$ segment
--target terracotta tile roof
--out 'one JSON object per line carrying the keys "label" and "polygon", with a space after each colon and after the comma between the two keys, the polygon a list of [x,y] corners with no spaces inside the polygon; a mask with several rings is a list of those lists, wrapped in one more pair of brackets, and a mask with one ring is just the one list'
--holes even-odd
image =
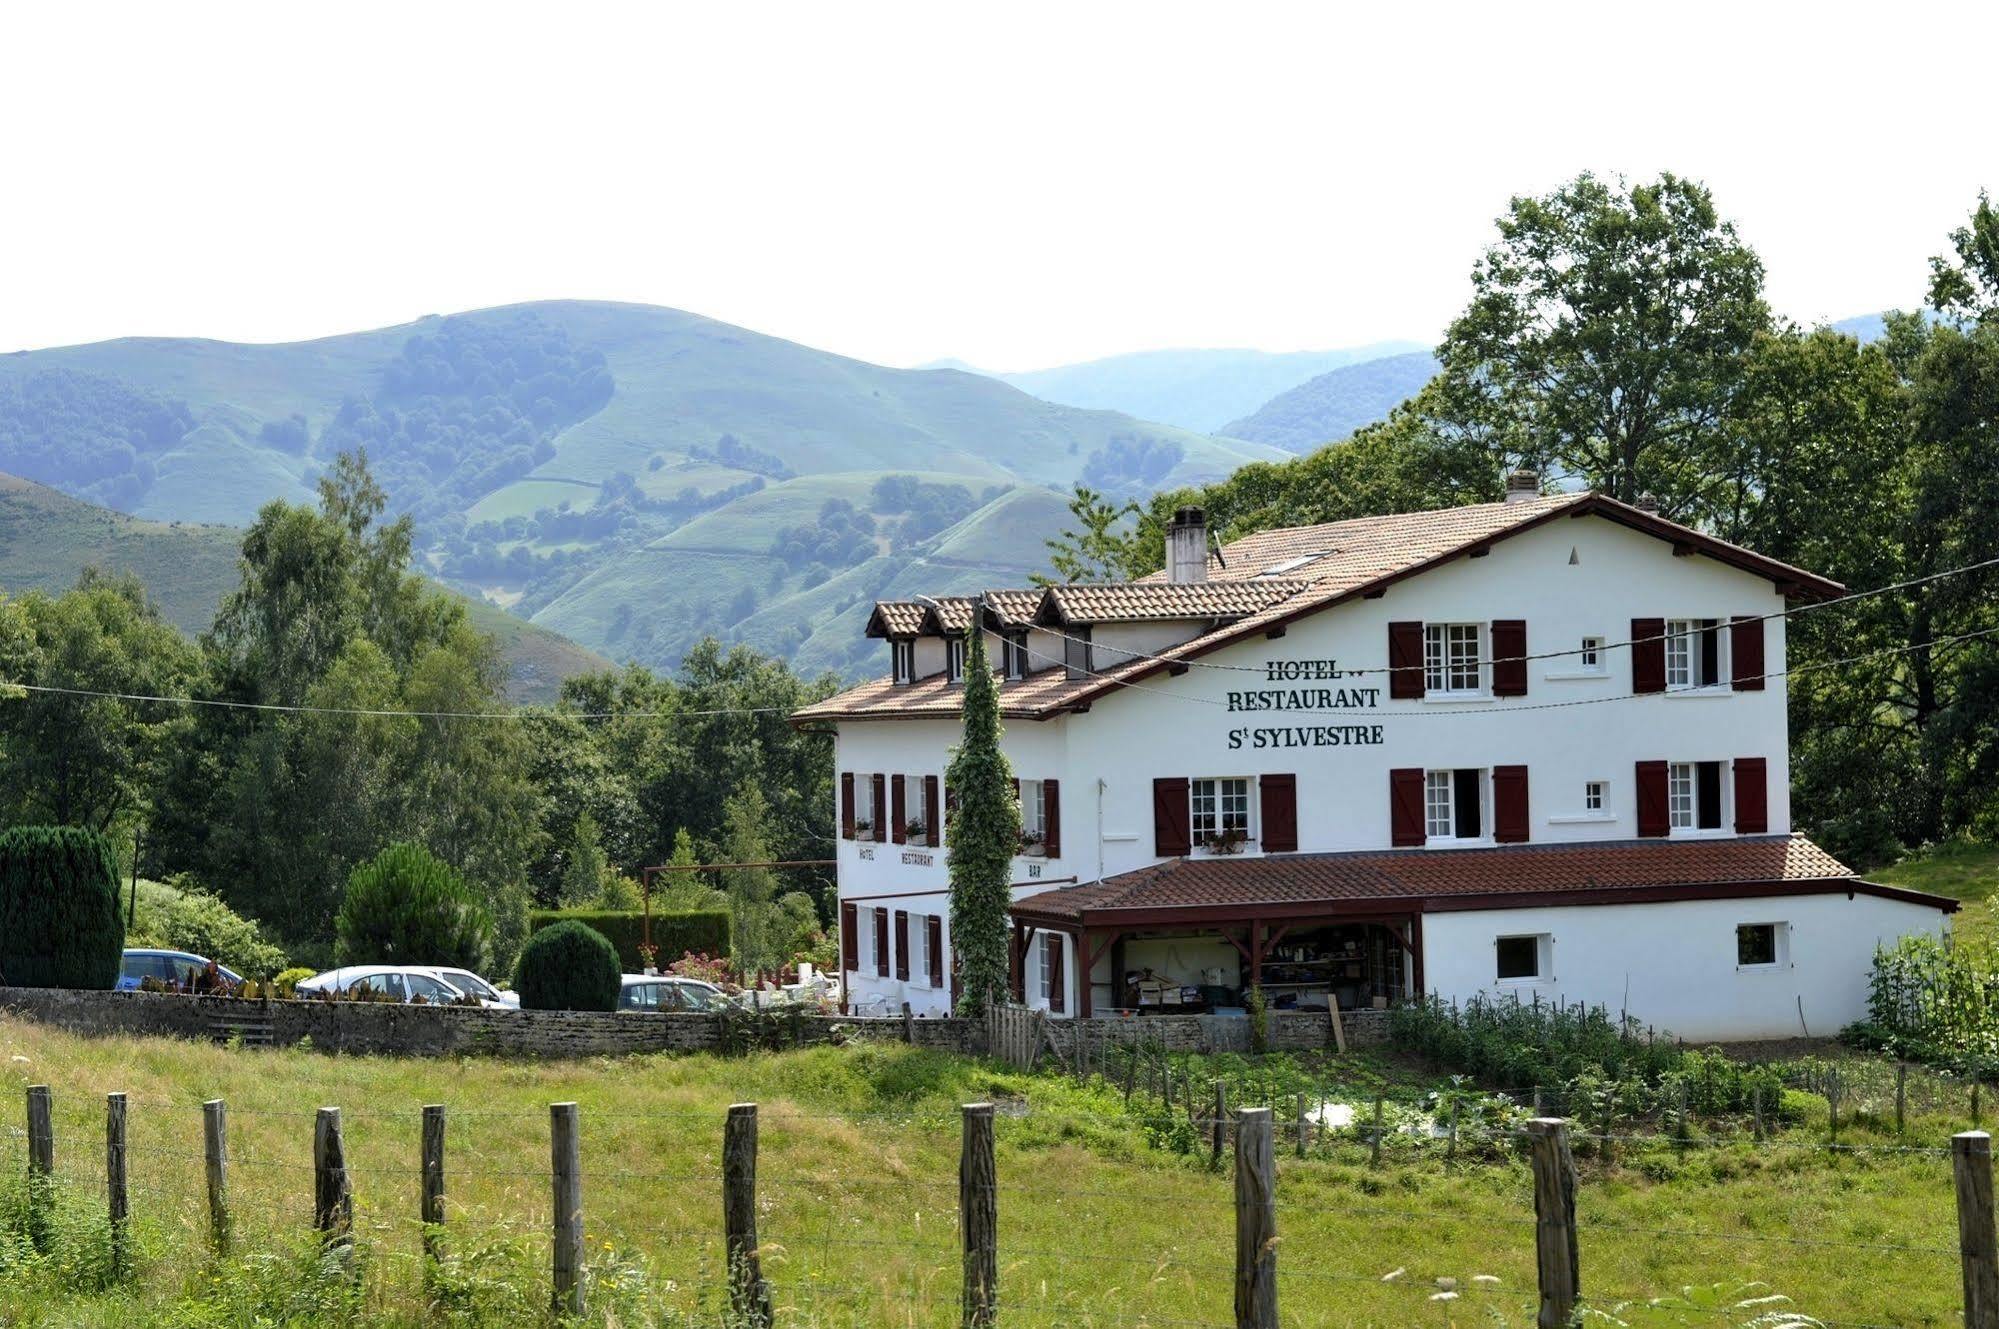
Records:
{"label": "terracotta tile roof", "polygon": [[[1267,531],[1236,540],[1209,557],[1209,582],[1174,585],[1159,571],[1121,587],[1051,587],[1049,595],[1103,592],[1141,602],[1144,588],[1157,588],[1162,604],[1188,603],[1170,597],[1195,594],[1222,597],[1228,593],[1195,589],[1231,583],[1283,582],[1276,598],[1237,619],[1158,653],[1105,666],[1093,679],[1022,689],[1021,704],[1038,704],[1042,710],[1019,712],[1040,717],[1071,707],[1242,638],[1378,588],[1562,515],[1592,513],[1771,579],[1788,594],[1827,598],[1844,593],[1842,586],[1590,491],[1546,496],[1515,503],[1491,503]],[[886,692],[886,685],[867,684],[797,714],[799,719],[880,714],[891,718],[907,710],[902,699]],[[863,693],[874,705],[859,704]]]}
{"label": "terracotta tile roof", "polygon": [[1310,582],[1273,578],[1256,578],[1177,584],[1165,580],[1106,584],[1067,584],[1050,586],[1038,609],[1037,621],[1050,625],[1146,620],[1239,618],[1257,612],[1310,587]]}
{"label": "terracotta tile roof", "polygon": [[1017,902],[1015,914],[1070,923],[1114,921],[1118,911],[1244,910],[1399,900],[1427,910],[1541,904],[1557,897],[1615,900],[1651,898],[1661,893],[1728,896],[1732,888],[1793,888],[1815,883],[1911,899],[1954,910],[1955,902],[1860,881],[1848,868],[1803,835],[1702,840],[1638,840],[1446,850],[1399,850],[1350,853],[1178,859],[1080,886],[1051,891]]}
{"label": "terracotta tile roof", "polygon": [[926,610],[926,606],[910,601],[883,601],[876,603],[866,628],[866,635],[872,637],[912,637],[920,633]]}
{"label": "terracotta tile roof", "polygon": [[[883,719],[952,718],[959,716],[963,695],[962,683],[947,682],[941,674],[910,684],[896,684],[886,678],[866,682],[792,713],[793,723],[860,717]],[[1073,697],[1094,687],[1096,679],[1069,680],[1064,669],[1050,668],[1018,680],[999,680],[1001,714],[1008,718],[1040,718],[1059,709]]]}

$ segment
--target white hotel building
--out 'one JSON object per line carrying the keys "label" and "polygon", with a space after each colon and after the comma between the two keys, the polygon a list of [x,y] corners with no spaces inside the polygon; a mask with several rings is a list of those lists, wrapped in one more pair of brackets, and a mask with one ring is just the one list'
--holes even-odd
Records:
{"label": "white hotel building", "polygon": [[850,1009],[948,1014],[952,1000],[943,776],[961,728],[963,631],[978,614],[1001,682],[1004,745],[1020,784],[1024,832],[1012,903],[1016,994],[1063,1016],[1236,1009],[1255,985],[1278,1007],[1379,1007],[1422,992],[1600,1003],[1692,1040],[1825,1035],[1862,1016],[1875,944],[1942,928],[1954,902],[1864,881],[1790,826],[1783,608],[1843,593],[1841,586],[1591,492],[1540,497],[1518,476],[1506,502],[1265,532],[1213,550],[1199,510],[1183,510],[1168,537],[1168,570],[1132,583],[1058,586],[876,605],[867,631],[888,641],[893,673],[798,712],[796,722],[836,733],[842,962]]}

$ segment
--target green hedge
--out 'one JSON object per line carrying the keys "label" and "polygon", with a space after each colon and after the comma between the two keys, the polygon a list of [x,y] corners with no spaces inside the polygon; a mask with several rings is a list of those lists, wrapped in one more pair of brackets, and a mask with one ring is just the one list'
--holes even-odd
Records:
{"label": "green hedge", "polygon": [[[662,967],[689,952],[726,956],[731,948],[730,917],[727,911],[654,912],[651,922],[651,934]],[[615,911],[584,909],[531,911],[529,925],[532,932],[562,921],[579,921],[610,940],[627,972],[640,972],[644,966],[639,949],[643,935],[643,911]]]}
{"label": "green hedge", "polygon": [[0,832],[0,977],[13,986],[110,990],[120,976],[125,933],[115,860],[108,842],[98,833],[79,827],[23,826]]}

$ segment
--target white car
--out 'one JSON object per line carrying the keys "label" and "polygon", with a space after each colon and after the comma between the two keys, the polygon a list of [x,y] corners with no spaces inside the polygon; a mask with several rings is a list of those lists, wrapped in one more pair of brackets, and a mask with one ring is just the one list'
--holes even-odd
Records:
{"label": "white car", "polygon": [[365,965],[336,968],[298,982],[295,992],[308,998],[318,994],[344,993],[358,989],[372,989],[398,1001],[411,1002],[420,999],[429,1004],[449,1004],[463,1000],[465,992],[427,968],[404,966]]}
{"label": "white car", "polygon": [[424,967],[421,971],[438,978],[477,999],[484,1008],[516,1010],[520,1009],[520,999],[518,993],[500,990],[482,977],[468,970],[451,967]]}
{"label": "white car", "polygon": [[730,1005],[730,998],[716,985],[700,980],[669,975],[623,974],[618,1010],[657,1011],[708,1011]]}

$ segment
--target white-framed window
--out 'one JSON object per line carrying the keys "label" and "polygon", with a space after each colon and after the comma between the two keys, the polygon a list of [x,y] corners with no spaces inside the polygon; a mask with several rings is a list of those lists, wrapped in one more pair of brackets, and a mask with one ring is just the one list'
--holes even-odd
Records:
{"label": "white-framed window", "polygon": [[1426,771],[1425,778],[1426,835],[1430,840],[1477,839],[1482,833],[1483,771],[1473,768]]}
{"label": "white-framed window", "polygon": [[911,913],[909,917],[910,937],[910,981],[913,986],[930,986],[929,940],[928,915]]}
{"label": "white-framed window", "polygon": [[1783,947],[1789,925],[1775,922],[1739,924],[1736,929],[1737,967],[1743,969],[1764,969],[1777,968],[1784,962]]}
{"label": "white-framed window", "polygon": [[1025,678],[1031,671],[1027,642],[1029,636],[1025,629],[1008,631],[1003,638],[1004,673],[1006,677],[1013,679]]}
{"label": "white-framed window", "polygon": [[1602,636],[1583,636],[1577,658],[1579,671],[1593,673],[1605,672],[1604,648],[1605,640]]}
{"label": "white-framed window", "polygon": [[1482,692],[1481,650],[1483,626],[1474,624],[1427,624],[1424,629],[1425,649],[1425,693],[1472,694]]}
{"label": "white-framed window", "polygon": [[854,777],[854,821],[857,832],[872,829],[876,821],[876,809],[874,805],[873,787],[874,783],[872,775],[867,773],[856,773]]}
{"label": "white-framed window", "polygon": [[946,639],[946,669],[947,681],[954,682],[961,680],[964,676],[966,643],[963,637],[954,635]]}
{"label": "white-framed window", "polygon": [[1495,979],[1500,984],[1538,982],[1552,975],[1552,939],[1550,933],[1500,936],[1495,938]]}
{"label": "white-framed window", "polygon": [[1250,782],[1247,778],[1229,777],[1210,777],[1191,780],[1189,788],[1190,827],[1192,843],[1197,845],[1238,842],[1248,839],[1250,831]]}
{"label": "white-framed window", "polygon": [[1040,939],[1039,972],[1039,994],[1044,1002],[1049,1001],[1053,993],[1053,975],[1059,960],[1059,949],[1063,941],[1059,934],[1043,932]]}
{"label": "white-framed window", "polygon": [[855,908],[855,917],[858,934],[856,948],[856,955],[860,974],[874,975],[877,965],[875,950],[876,932],[874,922],[875,907],[862,905]]}
{"label": "white-framed window", "polygon": [[1584,782],[1583,808],[1586,813],[1601,814],[1608,810],[1608,781],[1595,780]]}
{"label": "white-framed window", "polygon": [[1718,619],[1670,619],[1666,626],[1666,680],[1669,690],[1689,690],[1716,686],[1727,681],[1724,665],[1726,636]]}
{"label": "white-framed window", "polygon": [[898,684],[915,682],[916,677],[916,643],[912,640],[895,640],[891,642],[892,655],[893,681]]}
{"label": "white-framed window", "polygon": [[1673,762],[1668,766],[1668,797],[1671,829],[1681,831],[1716,830],[1722,827],[1723,763],[1716,761],[1703,762]]}
{"label": "white-framed window", "polygon": [[902,777],[905,792],[904,803],[904,832],[910,842],[935,844],[938,828],[929,824],[925,793],[925,777],[921,774],[908,774]]}
{"label": "white-framed window", "polygon": [[1045,786],[1041,780],[1021,779],[1019,783],[1019,796],[1021,820],[1021,847],[1031,852],[1039,850],[1044,843],[1046,826],[1045,811]]}

